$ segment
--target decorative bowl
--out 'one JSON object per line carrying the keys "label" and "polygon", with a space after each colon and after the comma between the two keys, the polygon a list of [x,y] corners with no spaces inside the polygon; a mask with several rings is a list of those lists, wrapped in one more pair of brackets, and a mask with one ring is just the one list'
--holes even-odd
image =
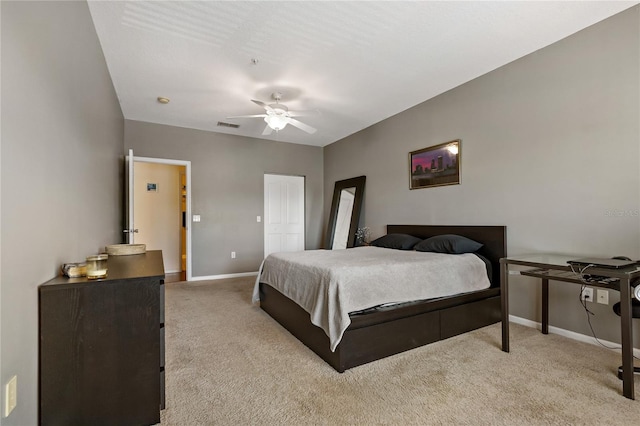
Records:
{"label": "decorative bowl", "polygon": [[129,255],[142,254],[146,252],[146,244],[116,244],[112,245],[109,245],[105,247],[108,255],[118,256],[123,255]]}

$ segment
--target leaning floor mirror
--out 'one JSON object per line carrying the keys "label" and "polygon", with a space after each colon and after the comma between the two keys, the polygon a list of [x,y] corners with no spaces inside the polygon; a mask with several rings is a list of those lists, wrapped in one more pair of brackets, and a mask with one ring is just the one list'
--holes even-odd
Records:
{"label": "leaning floor mirror", "polygon": [[366,176],[360,176],[354,178],[338,181],[335,184],[328,225],[326,242],[325,247],[328,249],[343,249],[354,247],[356,238],[356,232],[358,227],[364,191]]}

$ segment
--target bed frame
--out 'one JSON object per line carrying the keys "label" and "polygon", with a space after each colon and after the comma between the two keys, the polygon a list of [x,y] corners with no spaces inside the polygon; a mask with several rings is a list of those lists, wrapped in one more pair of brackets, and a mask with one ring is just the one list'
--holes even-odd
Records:
{"label": "bed frame", "polygon": [[442,234],[455,234],[463,236],[485,244],[478,252],[492,263],[492,283],[489,289],[466,294],[424,301],[392,309],[364,314],[350,315],[351,323],[335,351],[331,353],[329,339],[323,330],[310,322],[310,316],[304,309],[272,287],[260,282],[260,307],[303,343],[339,372],[392,355],[483,327],[501,321],[499,259],[506,256],[506,226],[439,226],[417,225],[387,225],[387,233],[403,233],[413,235],[423,239]]}

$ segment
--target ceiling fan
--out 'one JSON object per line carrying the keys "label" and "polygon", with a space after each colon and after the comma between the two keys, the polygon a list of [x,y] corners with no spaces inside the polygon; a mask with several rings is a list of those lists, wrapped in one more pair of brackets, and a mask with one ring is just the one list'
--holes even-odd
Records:
{"label": "ceiling fan", "polygon": [[263,118],[267,125],[261,135],[270,135],[273,130],[278,131],[284,129],[288,123],[310,134],[316,133],[316,129],[306,124],[301,122],[293,117],[309,115],[302,111],[289,111],[287,107],[279,102],[282,97],[282,93],[276,92],[271,95],[276,102],[272,104],[267,104],[258,100],[250,100],[265,109],[265,114],[250,115],[227,117],[228,118]]}

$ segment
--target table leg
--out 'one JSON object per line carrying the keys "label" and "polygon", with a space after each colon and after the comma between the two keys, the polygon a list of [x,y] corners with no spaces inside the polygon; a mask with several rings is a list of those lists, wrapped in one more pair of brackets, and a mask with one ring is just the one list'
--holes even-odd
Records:
{"label": "table leg", "polygon": [[634,378],[633,355],[633,351],[631,305],[631,292],[630,279],[620,279],[621,324],[622,346],[623,387],[623,395],[630,399],[635,399],[634,394]]}
{"label": "table leg", "polygon": [[502,332],[502,350],[505,352],[509,352],[509,320],[508,297],[508,264],[507,264],[501,260],[500,265],[500,277],[501,299]]}
{"label": "table leg", "polygon": [[542,279],[542,334],[548,334],[549,312],[549,279]]}

